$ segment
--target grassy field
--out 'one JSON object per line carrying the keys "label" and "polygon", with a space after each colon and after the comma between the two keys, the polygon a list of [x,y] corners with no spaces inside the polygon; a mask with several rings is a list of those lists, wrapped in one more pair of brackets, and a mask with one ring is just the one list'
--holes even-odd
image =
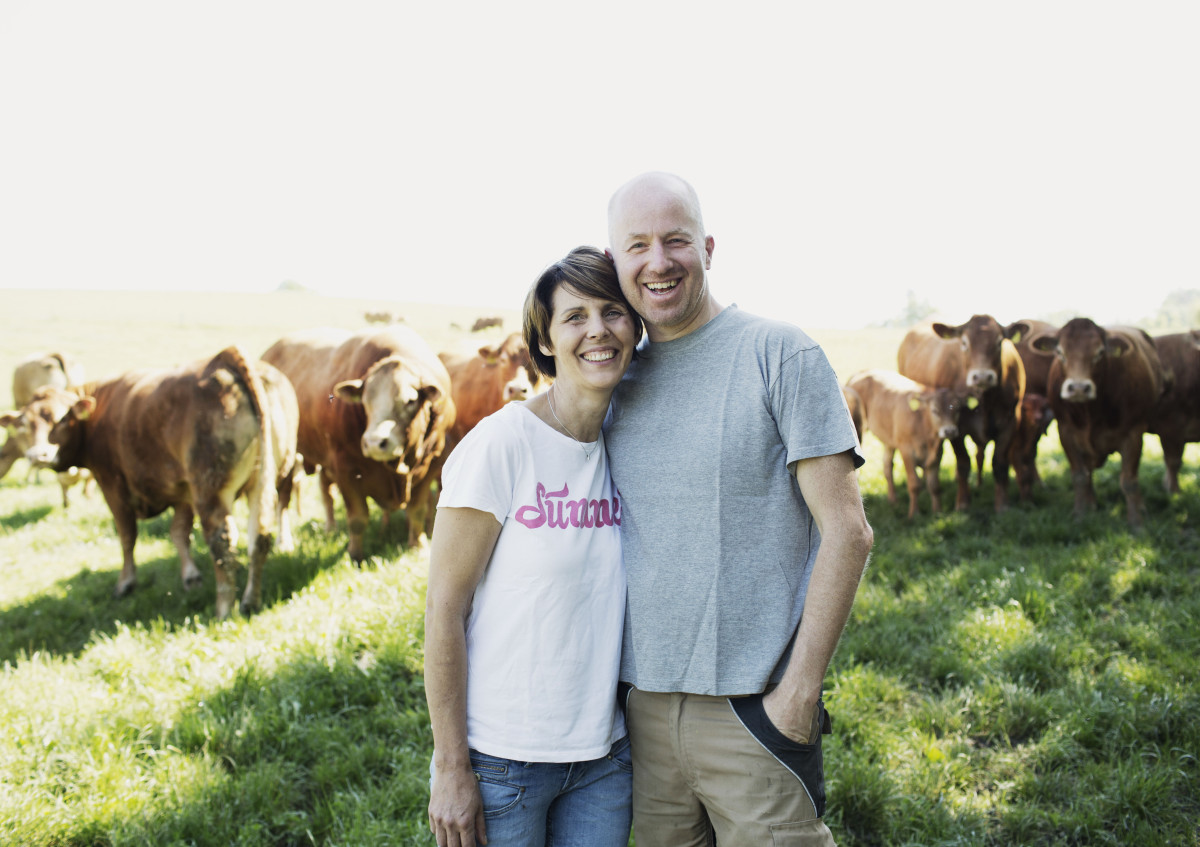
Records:
{"label": "grassy field", "polygon": [[[324,534],[315,485],[302,483],[296,553],[272,555],[266,573],[262,613],[215,622],[212,569],[201,537],[194,535],[204,586],[184,594],[165,516],[144,522],[137,550],[140,586],[128,599],[112,598],[121,552],[100,495],[80,497],[64,512],[49,474],[29,485],[21,462],[0,487],[0,845],[428,845],[424,811],[430,739],[421,679],[426,554],[402,548],[402,520],[383,534],[376,514],[367,537],[368,564],[356,569],[346,557],[344,533]],[[893,507],[884,497],[879,444],[867,436],[868,465],[859,472],[877,546],[826,687],[836,731],[826,744],[830,826],[843,845],[1200,845],[1200,594],[1194,590],[1200,571],[1200,448],[1188,448],[1180,497],[1166,499],[1156,439],[1148,438],[1142,483],[1148,515],[1144,532],[1127,531],[1114,460],[1096,475],[1101,509],[1081,522],[1070,518],[1069,476],[1052,431],[1038,465],[1046,482],[1033,503],[993,516],[989,480],[969,512],[929,516],[926,496],[918,520],[907,522],[905,496]],[[478,310],[339,300],[303,295],[5,294],[9,310],[0,317],[0,375],[26,353],[60,347],[78,355],[91,374],[187,361],[235,342],[259,353],[284,331],[318,323],[362,327],[364,310],[398,310],[438,347],[488,337],[451,328],[473,322]],[[899,331],[824,332],[807,328],[824,345],[842,377],[865,366],[893,367]]]}

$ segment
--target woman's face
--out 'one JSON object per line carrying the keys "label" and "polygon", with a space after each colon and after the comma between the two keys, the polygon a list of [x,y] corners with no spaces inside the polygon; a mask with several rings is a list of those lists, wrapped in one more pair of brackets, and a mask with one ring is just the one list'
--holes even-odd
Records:
{"label": "woman's face", "polygon": [[565,381],[582,388],[613,391],[629,364],[638,341],[629,308],[621,302],[582,296],[566,285],[559,285],[552,297],[553,312],[549,326],[549,345],[542,344],[542,352],[555,360],[557,382]]}

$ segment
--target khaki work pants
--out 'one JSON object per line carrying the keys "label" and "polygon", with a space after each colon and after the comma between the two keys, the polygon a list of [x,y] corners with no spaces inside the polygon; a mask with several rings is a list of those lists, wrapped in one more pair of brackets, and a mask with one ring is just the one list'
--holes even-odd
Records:
{"label": "khaki work pants", "polygon": [[633,757],[633,794],[634,834],[638,847],[799,847],[833,847],[833,836],[816,812],[813,796],[823,805],[824,792],[819,735],[814,745],[793,745],[809,762],[806,778],[812,785],[807,786],[748,730],[726,698],[692,694],[648,692],[632,689],[626,702]]}

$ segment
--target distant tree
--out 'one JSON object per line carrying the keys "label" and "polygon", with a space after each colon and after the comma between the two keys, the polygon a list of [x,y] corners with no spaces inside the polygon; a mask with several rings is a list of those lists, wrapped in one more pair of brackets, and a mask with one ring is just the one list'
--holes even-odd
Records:
{"label": "distant tree", "polygon": [[1200,327],[1200,290],[1196,289],[1172,291],[1164,300],[1155,318],[1155,324],[1163,328],[1178,329],[1193,327]]}
{"label": "distant tree", "polygon": [[910,289],[906,293],[906,303],[900,314],[893,318],[883,321],[880,325],[886,327],[893,327],[904,328],[913,326],[927,319],[935,313],[936,309],[926,299],[919,299],[914,291]]}
{"label": "distant tree", "polygon": [[285,280],[280,283],[276,290],[280,292],[292,292],[307,293],[310,291],[305,286],[293,280]]}

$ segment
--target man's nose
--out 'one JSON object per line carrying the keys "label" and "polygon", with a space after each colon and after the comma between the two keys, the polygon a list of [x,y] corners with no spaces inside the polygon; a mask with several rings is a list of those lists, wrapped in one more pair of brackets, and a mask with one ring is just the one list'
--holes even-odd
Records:
{"label": "man's nose", "polygon": [[649,251],[649,258],[648,263],[649,269],[655,272],[664,272],[670,269],[672,263],[664,244],[657,243],[652,245]]}

